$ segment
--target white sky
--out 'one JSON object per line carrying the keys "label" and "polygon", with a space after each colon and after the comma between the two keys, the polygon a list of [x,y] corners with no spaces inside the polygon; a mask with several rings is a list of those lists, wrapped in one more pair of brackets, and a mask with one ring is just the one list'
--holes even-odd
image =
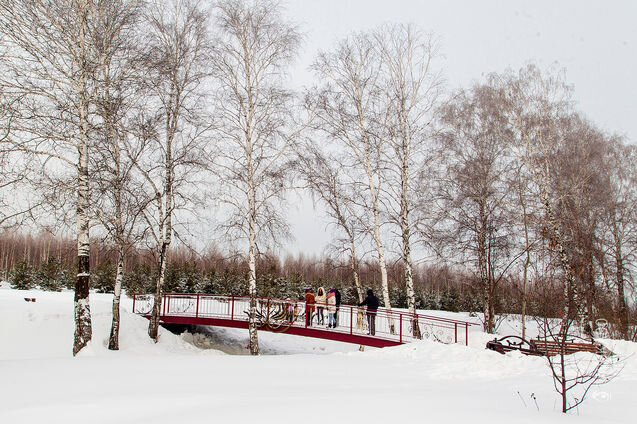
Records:
{"label": "white sky", "polygon": [[[507,68],[518,69],[531,60],[545,69],[554,64],[565,69],[568,82],[574,86],[579,109],[602,129],[624,135],[633,143],[637,141],[637,33],[635,26],[637,19],[637,1],[547,0],[520,1],[508,0],[286,0],[287,16],[299,24],[306,37],[303,52],[292,75],[296,84],[311,86],[314,78],[307,68],[319,50],[328,50],[350,33],[373,28],[384,23],[413,23],[426,32],[433,32],[440,40],[442,57],[440,64],[450,89],[463,87],[491,72],[501,72]],[[302,199],[288,212],[296,242],[287,244],[286,249],[291,253],[321,254],[330,237],[320,212],[314,211],[311,201]]]}

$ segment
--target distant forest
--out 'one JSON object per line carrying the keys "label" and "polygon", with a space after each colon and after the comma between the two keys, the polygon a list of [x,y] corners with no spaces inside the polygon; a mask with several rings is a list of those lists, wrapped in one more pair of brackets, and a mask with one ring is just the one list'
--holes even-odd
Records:
{"label": "distant forest", "polygon": [[[38,288],[53,291],[74,288],[76,271],[76,246],[73,240],[42,234],[36,236],[5,231],[0,237],[1,277],[15,288],[22,289]],[[348,261],[339,262],[325,257],[278,257],[272,254],[264,254],[258,261],[257,292],[260,297],[303,299],[304,289],[311,287],[338,288],[343,295],[343,304],[355,304],[359,301]],[[194,293],[248,295],[247,262],[237,254],[229,258],[218,252],[211,251],[201,255],[185,248],[171,249],[166,274],[165,293]],[[482,304],[479,282],[470,273],[463,273],[448,267],[421,266],[416,268],[414,276],[418,309],[481,312]],[[125,266],[123,286],[128,293],[152,293],[157,276],[156,261],[151,251],[137,250],[130,254]],[[117,249],[96,240],[92,242],[91,270],[91,288],[102,293],[112,293],[116,269]],[[545,317],[558,317],[561,311],[559,284],[539,284],[526,294],[530,314]],[[508,314],[520,314],[523,296],[520,281],[508,280],[498,294],[497,313],[504,317]],[[391,284],[392,307],[407,308],[406,289],[401,283],[404,270],[399,263],[387,268]],[[378,265],[371,261],[361,264],[360,274],[364,287],[380,290],[380,276]],[[613,321],[612,296],[598,298],[600,317]]]}

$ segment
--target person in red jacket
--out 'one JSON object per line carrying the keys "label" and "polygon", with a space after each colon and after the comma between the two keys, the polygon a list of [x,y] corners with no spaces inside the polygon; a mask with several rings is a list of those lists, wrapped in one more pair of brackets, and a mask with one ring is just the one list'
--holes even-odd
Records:
{"label": "person in red jacket", "polygon": [[306,308],[305,306],[306,314],[306,326],[311,327],[312,322],[312,318],[314,310],[315,298],[313,290],[310,288],[305,290],[305,296]]}

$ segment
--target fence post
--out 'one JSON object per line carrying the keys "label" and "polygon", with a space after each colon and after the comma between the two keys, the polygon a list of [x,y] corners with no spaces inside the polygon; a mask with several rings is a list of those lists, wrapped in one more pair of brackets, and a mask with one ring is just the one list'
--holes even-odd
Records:
{"label": "fence post", "polygon": [[136,298],[136,294],[133,294],[133,301],[132,312],[135,313],[135,308]]}
{"label": "fence post", "polygon": [[354,334],[353,333],[353,307],[350,307],[350,335]]}
{"label": "fence post", "polygon": [[233,295],[231,295],[231,320],[234,320],[234,312],[235,296]]}
{"label": "fence post", "polygon": [[465,323],[465,345],[468,346],[468,323]]}
{"label": "fence post", "polygon": [[457,333],[458,327],[457,323],[458,322],[454,323],[454,327],[455,339],[455,343],[457,343]]}
{"label": "fence post", "polygon": [[161,315],[166,315],[166,294],[162,295],[161,300],[163,304],[162,305],[163,314]]}
{"label": "fence post", "polygon": [[196,302],[196,318],[198,318],[199,304],[200,297],[198,293],[197,295]]}
{"label": "fence post", "polygon": [[401,344],[402,342],[402,323],[403,315],[404,314],[400,313],[399,318],[399,325],[400,327],[399,332],[400,336],[399,340]]}

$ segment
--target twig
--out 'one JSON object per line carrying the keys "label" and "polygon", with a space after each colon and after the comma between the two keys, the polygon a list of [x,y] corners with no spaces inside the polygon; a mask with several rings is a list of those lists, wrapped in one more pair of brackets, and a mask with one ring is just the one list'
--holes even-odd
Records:
{"label": "twig", "polygon": [[526,409],[527,406],[521,395],[519,391],[516,392],[520,398],[522,402]]}
{"label": "twig", "polygon": [[536,406],[537,411],[539,412],[539,405],[538,405],[536,397],[534,393],[531,393],[531,397],[533,400]]}

